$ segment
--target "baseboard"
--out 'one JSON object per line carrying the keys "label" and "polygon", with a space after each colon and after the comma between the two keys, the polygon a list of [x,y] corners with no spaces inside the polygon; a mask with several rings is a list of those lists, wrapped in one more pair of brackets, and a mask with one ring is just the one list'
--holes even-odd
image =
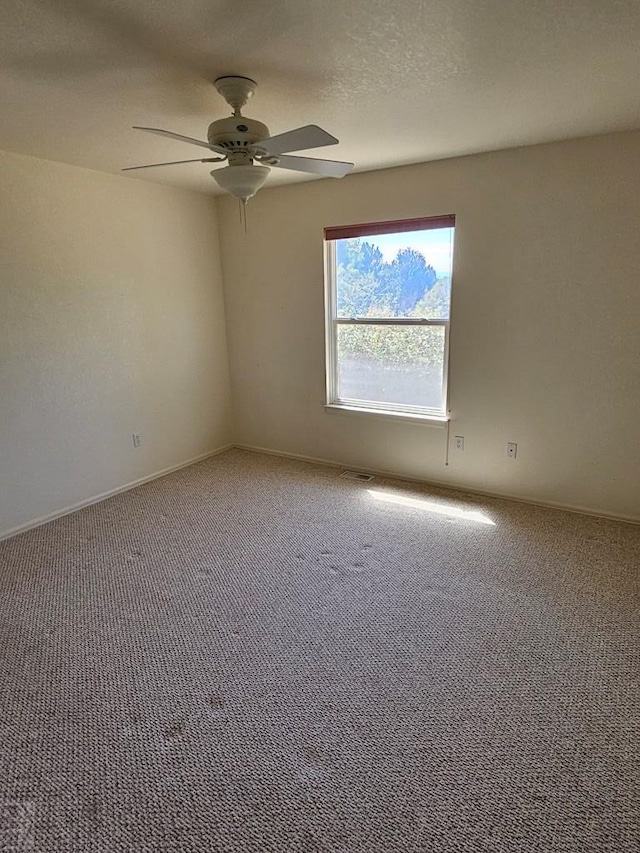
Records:
{"label": "baseboard", "polygon": [[[429,485],[439,488],[492,498],[508,500],[529,505],[558,510],[637,525],[640,525],[640,517],[613,514],[577,505],[533,500],[523,495],[484,490],[473,487],[461,486],[438,480],[413,477],[389,470],[358,466],[358,469],[371,474],[424,485]],[[238,449],[335,467],[344,468],[353,468],[353,463],[342,461],[287,452],[253,445],[236,444],[233,446]]]}
{"label": "baseboard", "polygon": [[7,539],[50,522],[56,519],[73,513],[83,508],[102,501],[117,494],[128,491],[146,483],[160,478],[208,458],[215,456],[232,448],[235,445],[229,444],[174,465],[97,495],[10,529],[6,531],[0,532],[0,541]]}
{"label": "baseboard", "polygon": [[[224,452],[232,448],[339,468],[350,468],[353,464],[344,461],[289,452],[258,446],[242,444],[228,444],[110,490],[61,509],[0,533],[0,541],[4,540],[42,525],[118,494],[122,493]],[[521,495],[491,491],[451,484],[443,481],[413,477],[390,470],[367,467],[366,472],[376,475],[450,490],[492,498],[504,499],[526,504],[633,524],[640,525],[640,518],[597,511],[585,507],[562,503],[535,501]]]}

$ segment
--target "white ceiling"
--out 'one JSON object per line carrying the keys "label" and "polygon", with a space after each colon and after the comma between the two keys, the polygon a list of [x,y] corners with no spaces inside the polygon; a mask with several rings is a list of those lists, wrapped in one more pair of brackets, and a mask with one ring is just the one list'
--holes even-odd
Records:
{"label": "white ceiling", "polygon": [[[310,153],[354,162],[360,171],[577,136],[640,128],[640,2],[636,0],[321,0],[16,0],[4,0],[0,12],[0,148],[115,173],[125,166],[200,156],[202,149],[131,130],[132,124],[155,126],[204,139],[209,122],[230,112],[210,82],[220,75],[237,74],[254,78],[260,87],[244,113],[267,123],[273,135],[307,123],[317,123],[341,139],[340,145]],[[157,181],[209,193],[217,190],[205,163],[128,173],[131,179]],[[268,185],[314,178],[273,169]]]}

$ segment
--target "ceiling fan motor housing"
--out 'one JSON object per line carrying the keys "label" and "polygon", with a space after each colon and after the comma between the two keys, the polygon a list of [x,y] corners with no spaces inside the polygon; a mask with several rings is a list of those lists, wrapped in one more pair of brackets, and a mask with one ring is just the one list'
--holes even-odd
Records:
{"label": "ceiling fan motor housing", "polygon": [[261,122],[239,115],[229,117],[212,122],[208,129],[207,136],[209,143],[226,149],[231,153],[241,153],[248,147],[270,136],[268,127]]}

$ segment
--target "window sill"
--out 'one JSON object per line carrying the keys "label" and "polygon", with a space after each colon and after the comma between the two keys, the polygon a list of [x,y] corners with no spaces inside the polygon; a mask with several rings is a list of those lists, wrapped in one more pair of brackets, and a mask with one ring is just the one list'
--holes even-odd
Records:
{"label": "window sill", "polygon": [[413,412],[405,412],[390,410],[369,408],[343,404],[339,403],[332,403],[324,405],[325,411],[332,413],[349,413],[360,414],[378,418],[398,420],[404,422],[426,424],[434,426],[446,426],[450,419],[447,415],[425,414],[421,414]]}

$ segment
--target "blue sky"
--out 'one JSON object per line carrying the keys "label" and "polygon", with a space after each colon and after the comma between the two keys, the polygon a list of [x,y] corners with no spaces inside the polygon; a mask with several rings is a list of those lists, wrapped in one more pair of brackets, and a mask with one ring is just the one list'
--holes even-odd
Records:
{"label": "blue sky", "polygon": [[405,248],[412,248],[423,253],[427,263],[434,267],[439,275],[450,274],[453,248],[453,237],[454,229],[447,228],[413,232],[405,232],[362,238],[368,242],[378,246],[384,257],[385,263],[393,260],[399,250]]}

